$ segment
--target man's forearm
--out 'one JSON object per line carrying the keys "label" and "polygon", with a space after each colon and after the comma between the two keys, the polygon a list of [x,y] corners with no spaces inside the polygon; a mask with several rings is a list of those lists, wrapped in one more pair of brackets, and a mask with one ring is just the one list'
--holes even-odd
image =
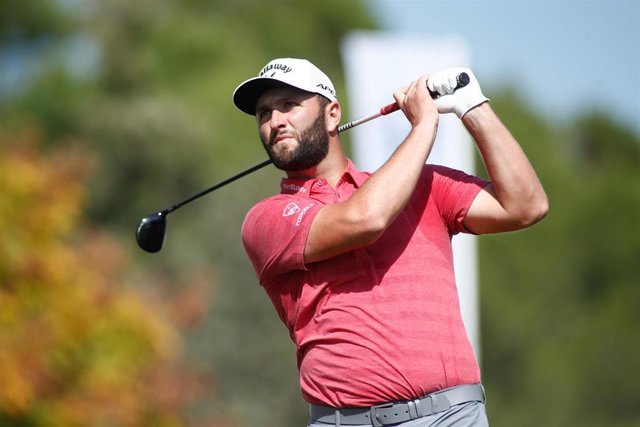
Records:
{"label": "man's forearm", "polygon": [[304,254],[306,262],[320,261],[374,242],[378,239],[410,199],[434,142],[439,116],[435,105],[429,96],[426,84],[426,75],[408,86],[394,92],[394,96],[411,125],[412,130],[387,161],[345,202],[325,205],[315,217],[309,232]]}
{"label": "man's forearm", "polygon": [[422,128],[413,128],[407,137],[397,148],[387,162],[370,177],[364,185],[354,196],[352,201],[358,203],[367,199],[376,204],[376,215],[382,222],[381,226],[385,228],[403,208],[411,197],[434,142],[436,127],[426,126]]}

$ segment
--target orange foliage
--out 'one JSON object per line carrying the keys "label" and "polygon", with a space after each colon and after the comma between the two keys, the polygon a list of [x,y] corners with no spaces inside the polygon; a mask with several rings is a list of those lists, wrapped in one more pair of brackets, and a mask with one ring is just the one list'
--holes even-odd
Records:
{"label": "orange foliage", "polygon": [[98,231],[89,232],[82,221],[84,190],[81,180],[90,162],[86,154],[77,149],[60,151],[45,156],[37,150],[37,134],[25,132],[10,142],[0,134],[0,168],[3,177],[0,181],[0,359],[0,425],[5,420],[24,421],[34,425],[67,426],[105,425],[136,426],[144,425],[179,426],[184,424],[181,412],[190,400],[209,390],[211,380],[180,366],[181,337],[174,321],[194,322],[203,311],[203,286],[186,287],[183,296],[170,306],[160,297],[144,297],[124,283],[125,257],[119,245],[107,235]]}

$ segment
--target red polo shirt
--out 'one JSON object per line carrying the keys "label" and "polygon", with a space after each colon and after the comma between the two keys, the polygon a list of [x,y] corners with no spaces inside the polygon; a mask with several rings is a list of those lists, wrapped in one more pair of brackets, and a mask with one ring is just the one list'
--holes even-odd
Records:
{"label": "red polo shirt", "polygon": [[307,402],[337,407],[356,407],[415,398],[446,387],[480,382],[479,369],[462,321],[453,269],[451,236],[465,231],[462,222],[471,203],[486,181],[442,166],[425,165],[420,181],[407,206],[379,240],[372,244],[321,262],[305,264],[303,256],[305,244],[314,217],[323,206],[347,200],[366,180],[370,174],[359,171],[350,162],[335,190],[322,179],[302,180],[282,179],[281,193],[260,202],[249,211],[242,228],[243,243],[260,281],[296,345],[302,395]]}

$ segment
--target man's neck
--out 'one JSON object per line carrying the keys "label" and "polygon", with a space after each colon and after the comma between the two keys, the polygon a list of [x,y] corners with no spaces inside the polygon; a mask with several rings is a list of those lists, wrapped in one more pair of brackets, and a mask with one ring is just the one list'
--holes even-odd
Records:
{"label": "man's neck", "polygon": [[348,167],[348,161],[343,152],[339,140],[336,139],[330,143],[329,151],[326,157],[315,167],[299,171],[287,171],[287,177],[294,179],[325,179],[331,187],[335,189],[339,181]]}

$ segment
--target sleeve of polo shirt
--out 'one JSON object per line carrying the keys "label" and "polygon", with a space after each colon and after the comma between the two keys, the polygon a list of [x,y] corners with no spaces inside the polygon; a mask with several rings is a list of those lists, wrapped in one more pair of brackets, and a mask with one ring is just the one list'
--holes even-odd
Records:
{"label": "sleeve of polo shirt", "polygon": [[482,188],[488,185],[489,181],[468,174],[462,171],[442,166],[433,166],[432,196],[437,204],[442,217],[452,234],[462,233],[472,233],[464,227],[463,221],[473,201]]}
{"label": "sleeve of polo shirt", "polygon": [[242,242],[259,279],[296,270],[305,270],[304,255],[304,250],[311,225],[315,216],[322,205],[315,200],[295,198],[279,195],[265,200],[257,204],[250,210],[245,218],[242,228]]}

